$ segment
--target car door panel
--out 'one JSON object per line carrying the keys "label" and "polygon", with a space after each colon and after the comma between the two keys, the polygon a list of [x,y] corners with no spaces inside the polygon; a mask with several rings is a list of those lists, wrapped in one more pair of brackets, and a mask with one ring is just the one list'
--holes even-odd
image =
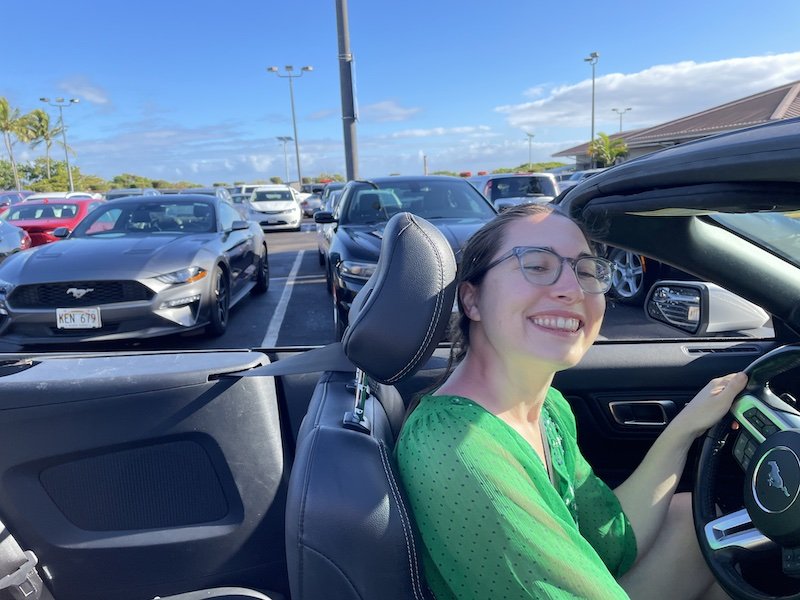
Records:
{"label": "car door panel", "polygon": [[743,369],[754,360],[780,344],[776,340],[718,341],[698,340],[625,343],[597,343],[577,366],[557,374],[552,384],[566,396],[575,414],[581,450],[600,477],[613,486],[624,480],[640,462],[653,442],[674,416],[713,378]]}
{"label": "car door panel", "polygon": [[264,364],[267,358],[259,352],[215,351],[211,352],[48,358],[7,366],[0,374],[0,517],[24,549],[32,549],[52,574],[51,589],[58,600],[135,600],[185,591],[187,585],[193,588],[243,584],[287,594],[283,522],[290,458],[275,383],[272,377],[230,378],[224,374]]}

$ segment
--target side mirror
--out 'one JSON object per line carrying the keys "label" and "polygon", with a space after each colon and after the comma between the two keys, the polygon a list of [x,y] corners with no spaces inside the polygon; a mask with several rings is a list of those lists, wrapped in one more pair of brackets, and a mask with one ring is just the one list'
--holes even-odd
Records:
{"label": "side mirror", "polygon": [[237,220],[232,222],[231,231],[236,231],[249,229],[249,222],[244,220]]}
{"label": "side mirror", "polygon": [[61,226],[53,230],[52,236],[59,238],[65,238],[69,236],[70,231],[68,227]]}
{"label": "side mirror", "polygon": [[314,219],[315,223],[325,224],[334,223],[337,221],[333,216],[332,212],[324,211],[319,211],[314,214]]}
{"label": "side mirror", "polygon": [[768,313],[754,304],[715,284],[704,282],[682,281],[660,281],[650,289],[644,307],[648,318],[690,334],[699,336],[712,333],[735,332],[756,329],[764,326],[770,318]]}

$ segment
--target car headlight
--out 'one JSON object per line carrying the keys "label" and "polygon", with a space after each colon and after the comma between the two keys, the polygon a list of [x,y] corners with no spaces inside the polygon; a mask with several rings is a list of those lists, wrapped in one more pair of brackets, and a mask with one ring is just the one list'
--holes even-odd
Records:
{"label": "car headlight", "polygon": [[183,269],[158,276],[154,278],[163,283],[174,284],[191,283],[202,279],[207,276],[208,272],[200,267],[188,267],[190,268]]}
{"label": "car headlight", "polygon": [[3,296],[10,292],[13,287],[12,283],[5,280],[0,279],[0,296]]}
{"label": "car headlight", "polygon": [[343,261],[338,267],[340,275],[348,277],[366,280],[376,271],[376,263],[369,263],[353,261]]}

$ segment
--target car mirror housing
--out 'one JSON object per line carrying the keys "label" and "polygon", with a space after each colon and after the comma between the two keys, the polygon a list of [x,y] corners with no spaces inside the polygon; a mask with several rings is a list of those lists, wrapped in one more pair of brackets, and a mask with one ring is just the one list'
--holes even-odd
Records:
{"label": "car mirror housing", "polygon": [[314,214],[314,219],[315,223],[326,224],[333,223],[337,222],[332,213],[327,211],[319,211]]}
{"label": "car mirror housing", "polygon": [[244,230],[249,228],[249,222],[244,220],[237,220],[233,222],[231,228],[232,231]]}
{"label": "car mirror housing", "polygon": [[644,306],[646,315],[649,319],[696,336],[715,333],[734,332],[757,329],[765,325],[770,318],[768,313],[756,305],[717,285],[706,282],[678,281],[660,281],[650,289]]}
{"label": "car mirror housing", "polygon": [[68,227],[66,227],[62,226],[55,229],[54,229],[52,234],[54,237],[61,238],[65,238],[69,235],[70,231]]}

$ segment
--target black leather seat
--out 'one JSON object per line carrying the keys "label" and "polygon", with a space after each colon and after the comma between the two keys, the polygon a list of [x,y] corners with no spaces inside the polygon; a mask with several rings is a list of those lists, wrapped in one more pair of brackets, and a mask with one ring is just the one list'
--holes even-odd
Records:
{"label": "black leather seat", "polygon": [[403,492],[394,473],[392,452],[406,406],[394,386],[427,362],[446,329],[454,300],[455,258],[444,236],[426,220],[401,212],[387,222],[376,272],[354,299],[342,345],[349,359],[368,376],[369,392],[364,401],[362,418],[353,418],[354,402],[351,373],[326,373],[319,381],[299,434],[295,461],[289,481],[286,524],[287,561],[292,600],[422,600],[430,597],[421,571],[419,546]]}

